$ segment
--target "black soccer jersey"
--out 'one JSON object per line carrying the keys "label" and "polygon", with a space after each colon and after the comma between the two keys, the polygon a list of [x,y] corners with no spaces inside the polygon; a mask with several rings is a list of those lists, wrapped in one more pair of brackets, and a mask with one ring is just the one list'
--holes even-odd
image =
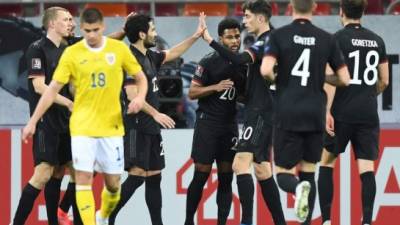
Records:
{"label": "black soccer jersey", "polygon": [[[62,44],[58,47],[50,40],[46,37],[44,37],[31,44],[26,53],[26,57],[28,66],[28,76],[32,77],[37,76],[45,76],[45,84],[49,85],[52,79],[53,74],[58,64],[58,62],[66,46]],[[69,123],[69,117],[70,113],[66,107],[54,103],[44,115],[38,125],[39,126],[45,126],[42,128],[51,129],[57,132],[64,132],[68,131]],[[29,103],[30,109],[30,114],[32,115],[36,107],[41,95],[35,92],[31,78],[28,82],[28,87],[30,95]],[[66,86],[58,93],[68,98],[72,99],[67,86]]]}
{"label": "black soccer jersey", "polygon": [[215,41],[211,42],[210,46],[220,53],[222,56],[236,64],[247,64],[248,66],[246,85],[245,96],[245,113],[251,113],[251,111],[263,112],[264,119],[267,124],[272,124],[273,103],[272,98],[270,87],[270,83],[263,78],[260,73],[260,68],[262,60],[264,53],[264,46],[269,37],[270,31],[267,31],[260,35],[257,40],[250,48],[245,50],[250,54],[244,53],[237,55],[218,45]]}
{"label": "black soccer jersey", "polygon": [[[130,48],[133,54],[141,66],[146,76],[148,83],[148,89],[146,97],[146,102],[153,107],[158,110],[159,106],[157,80],[158,72],[165,58],[165,53],[149,50],[147,50],[146,56],[131,44]],[[149,134],[156,134],[160,133],[160,126],[151,116],[141,110],[139,113],[132,115],[124,115],[124,120],[125,126],[129,129],[131,126],[141,132]],[[134,83],[134,79],[129,76],[127,76],[125,80],[125,85]],[[126,95],[122,95],[124,96],[124,104],[127,106],[129,102]]]}
{"label": "black soccer jersey", "polygon": [[67,43],[69,46],[74,44],[82,40],[84,38],[80,36],[70,36],[64,39],[68,42]]}
{"label": "black soccer jersey", "polygon": [[245,74],[245,67],[236,66],[230,63],[219,55],[216,51],[207,55],[200,61],[193,78],[193,82],[197,83],[203,86],[207,86],[217,84],[223,80],[230,79],[234,82],[234,86],[227,90],[220,92],[216,92],[210,95],[198,99],[198,106],[197,113],[204,113],[214,120],[229,123],[235,121],[236,111],[236,98],[239,93],[243,92],[245,81],[244,72]]}
{"label": "black soccer jersey", "polygon": [[265,122],[271,123],[272,119],[273,105],[272,96],[270,88],[270,82],[266,81],[261,75],[260,70],[261,65],[264,54],[264,49],[265,45],[269,38],[271,32],[267,31],[262,34],[258,37],[256,42],[247,50],[251,55],[253,59],[253,63],[248,66],[247,80],[246,91],[246,109],[250,109],[261,110],[265,112],[267,116],[264,118],[270,118]]}
{"label": "black soccer jersey", "polygon": [[384,41],[375,33],[363,27],[359,24],[349,24],[334,35],[344,55],[347,66],[351,75],[350,85],[347,87],[337,87],[335,96],[332,107],[332,113],[336,120],[351,123],[379,123],[377,108],[377,94],[376,87],[378,79],[378,65],[387,61],[385,46]]}
{"label": "black soccer jersey", "polygon": [[345,66],[343,56],[333,36],[314,26],[309,20],[299,19],[294,21],[290,24],[276,30],[270,35],[270,39],[265,47],[265,54],[277,58],[278,72],[276,79],[276,102],[275,125],[279,128],[286,130],[297,131],[323,131],[325,127],[326,97],[323,87],[325,79],[325,70],[327,62],[336,72],[340,67]]}

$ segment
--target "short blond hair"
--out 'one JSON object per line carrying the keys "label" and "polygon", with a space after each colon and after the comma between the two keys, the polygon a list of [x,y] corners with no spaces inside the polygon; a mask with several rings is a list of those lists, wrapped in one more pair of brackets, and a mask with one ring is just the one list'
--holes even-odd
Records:
{"label": "short blond hair", "polygon": [[42,19],[42,25],[46,31],[47,30],[48,30],[49,25],[50,21],[52,21],[56,19],[58,15],[58,12],[61,11],[70,12],[66,9],[61,7],[55,6],[54,7],[50,7],[45,10]]}

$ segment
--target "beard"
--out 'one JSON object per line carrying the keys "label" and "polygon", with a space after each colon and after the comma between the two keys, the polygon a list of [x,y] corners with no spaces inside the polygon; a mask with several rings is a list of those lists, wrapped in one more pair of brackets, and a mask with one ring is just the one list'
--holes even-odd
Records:
{"label": "beard", "polygon": [[155,40],[154,42],[147,41],[147,39],[144,43],[145,48],[151,48],[156,46]]}

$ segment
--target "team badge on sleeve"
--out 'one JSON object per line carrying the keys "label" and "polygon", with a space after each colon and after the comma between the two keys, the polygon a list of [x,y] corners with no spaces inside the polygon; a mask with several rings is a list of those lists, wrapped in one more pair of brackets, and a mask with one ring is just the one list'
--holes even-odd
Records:
{"label": "team badge on sleeve", "polygon": [[203,73],[204,69],[201,65],[198,65],[195,72],[195,76],[201,77]]}
{"label": "team badge on sleeve", "polygon": [[113,65],[115,63],[116,59],[116,57],[114,53],[108,53],[105,55],[106,59],[106,60],[109,65]]}
{"label": "team badge on sleeve", "polygon": [[32,69],[41,69],[42,67],[41,63],[41,59],[39,58],[32,58]]}

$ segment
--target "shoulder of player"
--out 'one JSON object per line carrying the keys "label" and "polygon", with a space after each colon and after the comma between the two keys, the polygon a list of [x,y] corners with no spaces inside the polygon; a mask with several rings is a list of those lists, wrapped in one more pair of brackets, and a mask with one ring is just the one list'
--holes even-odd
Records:
{"label": "shoulder of player", "polygon": [[211,52],[207,54],[206,54],[199,62],[200,65],[204,66],[214,62],[215,59],[219,57],[219,55],[215,52]]}
{"label": "shoulder of player", "polygon": [[43,46],[45,42],[45,40],[46,39],[42,38],[38,40],[37,40],[30,44],[30,47],[29,45],[28,50],[40,50]]}
{"label": "shoulder of player", "polygon": [[116,47],[128,47],[123,41],[114,39],[112,38],[106,37],[107,41],[107,44],[109,44]]}
{"label": "shoulder of player", "polygon": [[362,27],[364,32],[372,38],[370,39],[375,39],[375,40],[383,42],[383,38],[373,31],[367,28],[363,27]]}

